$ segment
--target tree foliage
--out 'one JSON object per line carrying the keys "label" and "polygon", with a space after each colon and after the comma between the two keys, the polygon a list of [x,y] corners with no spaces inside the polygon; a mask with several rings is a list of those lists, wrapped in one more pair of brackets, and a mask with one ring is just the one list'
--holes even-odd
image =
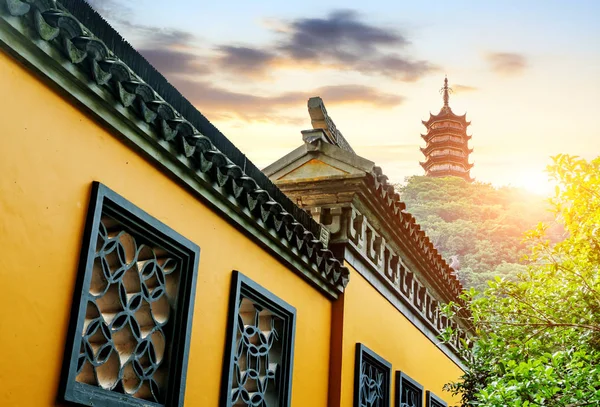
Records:
{"label": "tree foliage", "polygon": [[[487,288],[487,281],[498,275],[510,279],[526,269],[519,261],[527,252],[522,235],[540,222],[550,222],[553,218],[549,205],[543,197],[529,193],[521,189],[509,187],[496,188],[489,184],[481,183],[468,183],[458,177],[436,178],[420,176],[408,177],[405,185],[398,187],[409,212],[414,215],[417,221],[426,232],[434,245],[450,264],[455,258],[461,264],[457,268],[457,275],[465,287],[480,290]],[[552,228],[551,233],[552,239],[556,241],[561,228]]]}
{"label": "tree foliage", "polygon": [[[471,322],[474,327],[473,347],[465,354],[467,370],[459,382],[448,385],[448,389],[462,396],[462,406],[536,406],[567,407],[600,405],[600,157],[590,162],[576,157],[562,155],[556,157],[548,172],[559,182],[552,203],[557,220],[564,226],[566,236],[560,243],[554,243],[547,237],[547,227],[542,224],[526,235],[531,247],[526,271],[514,281],[497,278],[482,295],[472,290],[464,295],[472,316]],[[451,305],[444,310],[450,312]]]}

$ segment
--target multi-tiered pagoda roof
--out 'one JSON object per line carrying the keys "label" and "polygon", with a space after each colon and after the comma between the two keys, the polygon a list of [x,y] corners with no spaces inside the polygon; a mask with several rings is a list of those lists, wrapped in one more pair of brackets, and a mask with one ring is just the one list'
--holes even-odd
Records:
{"label": "multi-tiered pagoda roof", "polygon": [[426,160],[420,163],[426,172],[427,176],[437,177],[454,176],[460,177],[469,182],[474,181],[470,176],[470,170],[473,166],[469,161],[469,155],[474,151],[467,146],[471,136],[466,134],[467,128],[471,123],[466,120],[466,115],[456,115],[449,106],[449,95],[452,90],[448,86],[448,81],[445,77],[444,86],[441,90],[443,95],[444,105],[437,115],[430,114],[429,120],[421,122],[427,127],[427,133],[420,136],[426,141],[426,146],[420,149],[425,156]]}

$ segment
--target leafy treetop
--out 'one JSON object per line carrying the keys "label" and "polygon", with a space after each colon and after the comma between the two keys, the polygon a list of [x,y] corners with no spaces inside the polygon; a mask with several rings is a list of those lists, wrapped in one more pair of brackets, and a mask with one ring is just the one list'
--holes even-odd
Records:
{"label": "leafy treetop", "polygon": [[[462,406],[536,406],[569,407],[600,405],[600,157],[590,161],[571,156],[561,155],[556,157],[548,172],[559,182],[552,203],[556,218],[564,227],[567,235],[563,241],[554,244],[548,237],[548,227],[542,224],[526,235],[533,248],[528,256],[526,272],[513,281],[497,278],[482,295],[472,290],[463,295],[471,312],[474,331],[471,350],[465,354],[467,370],[459,382],[447,385],[447,389],[462,396]],[[444,310],[452,314],[452,304]],[[447,336],[455,334],[449,330]]]}
{"label": "leafy treetop", "polygon": [[[523,234],[541,221],[550,223],[553,218],[546,200],[542,197],[517,188],[507,187],[496,188],[489,184],[476,182],[469,183],[458,177],[435,178],[422,176],[408,177],[405,184],[398,188],[409,212],[414,215],[417,221],[426,232],[434,245],[448,262],[454,265],[459,278],[465,287],[481,290],[487,288],[487,281],[498,275],[511,279],[526,269],[519,261],[527,253],[526,245],[523,241]],[[560,236],[561,228],[555,226],[549,231],[552,241],[557,241]]]}

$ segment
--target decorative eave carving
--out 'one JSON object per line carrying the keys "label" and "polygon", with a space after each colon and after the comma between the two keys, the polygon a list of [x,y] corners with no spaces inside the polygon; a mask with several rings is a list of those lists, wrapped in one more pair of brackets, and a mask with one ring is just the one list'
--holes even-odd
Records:
{"label": "decorative eave carving", "polygon": [[349,152],[354,153],[354,151],[350,145],[339,130],[338,130],[333,121],[328,114],[322,99],[319,97],[311,97],[308,102],[308,109],[313,129],[323,129],[327,136],[330,143],[336,145],[342,149]]}
{"label": "decorative eave carving", "polygon": [[431,138],[440,135],[451,135],[460,136],[461,138],[469,140],[472,137],[466,134],[466,129],[464,129],[453,127],[429,127],[425,135],[421,134],[421,137],[425,139],[426,141]]}
{"label": "decorative eave carving", "polygon": [[432,152],[436,150],[445,149],[451,149],[469,154],[473,152],[473,148],[469,148],[466,141],[458,142],[448,139],[448,140],[432,142],[427,144],[426,147],[420,147],[421,152],[426,156],[427,156]]}
{"label": "decorative eave carving", "polygon": [[[365,159],[343,151],[336,147],[319,141],[301,147],[275,163],[265,169],[265,173],[273,178],[282,190],[294,199],[302,197],[304,207],[324,207],[338,204],[355,202],[357,195],[369,205],[384,227],[402,234],[402,240],[406,242],[410,251],[419,255],[423,261],[423,267],[433,271],[432,278],[439,283],[441,291],[446,293],[446,298],[456,302],[463,289],[452,269],[437,251],[425,233],[416,222],[415,218],[405,211],[406,207],[382,170]],[[357,171],[342,177],[318,177],[294,180],[285,178],[281,181],[277,181],[277,175],[289,172],[289,166],[300,166],[314,158],[326,159],[331,157],[339,161],[337,165],[353,163]],[[323,219],[319,218],[319,223],[324,223]],[[335,239],[333,230],[331,239]],[[360,168],[356,167],[360,163]]]}
{"label": "decorative eave carving", "polygon": [[462,167],[466,170],[470,170],[473,166],[473,164],[468,162],[468,157],[461,157],[450,154],[446,154],[442,155],[428,155],[426,161],[419,163],[427,172],[434,164],[451,164],[458,165]]}
{"label": "decorative eave carving", "polygon": [[[97,37],[60,3],[55,0],[0,0],[0,19],[17,17],[32,28],[25,35],[34,35],[62,52],[71,64],[85,72],[95,85],[108,89],[123,107],[133,112],[142,121],[150,126],[164,140],[174,146],[177,153],[189,159],[191,171],[201,173],[212,181],[216,190],[222,193],[222,199],[235,202],[241,211],[248,211],[256,222],[274,230],[300,263],[307,265],[319,281],[334,292],[341,293],[349,282],[349,271],[318,238],[310,229],[318,229],[311,219],[300,219],[289,212],[298,209],[286,202],[286,197],[268,182],[247,175],[243,169],[222,152],[186,118],[186,114],[198,114],[196,110],[180,113],[109,49],[106,44]],[[99,18],[86,2],[77,2],[78,12],[83,13],[94,19]],[[114,30],[106,24],[105,30],[111,30],[110,34],[122,40]],[[140,55],[132,56],[146,63]]]}
{"label": "decorative eave carving", "polygon": [[[380,168],[372,164],[368,167],[366,160],[360,168],[355,165],[356,172],[349,172],[344,176],[325,176],[309,178],[293,178],[296,170],[311,162],[317,161],[342,168],[353,160],[363,159],[317,139],[312,143],[299,148],[264,170],[291,199],[298,199],[317,221],[326,226],[330,232],[330,241],[335,253],[351,248],[390,290],[417,316],[428,326],[430,331],[439,334],[449,325],[460,331],[455,321],[450,321],[438,312],[437,307],[440,302],[462,303],[459,297],[462,287],[455,274],[411,215],[405,211],[406,207]],[[457,339],[454,350],[461,345]],[[465,325],[461,329],[470,329]],[[458,335],[464,338],[464,332]]]}
{"label": "decorative eave carving", "polygon": [[462,115],[458,115],[454,114],[450,108],[444,109],[444,108],[436,115],[430,113],[430,116],[427,121],[422,121],[422,124],[429,127],[436,122],[441,121],[453,121],[462,124],[465,128],[471,124],[471,122],[466,120],[466,113]]}
{"label": "decorative eave carving", "polygon": [[400,199],[400,195],[396,192],[391,184],[388,184],[388,177],[383,174],[380,167],[375,167],[372,173],[367,176],[367,184],[370,188],[373,194],[386,209],[387,215],[392,218],[396,226],[411,239],[408,241],[415,253],[418,253],[425,262],[426,268],[432,271],[431,276],[439,287],[441,293],[446,296],[448,300],[461,302],[458,297],[463,290],[463,287],[456,277],[454,271],[442,257],[426,234],[420,227],[413,216],[409,213],[405,211],[406,206]]}

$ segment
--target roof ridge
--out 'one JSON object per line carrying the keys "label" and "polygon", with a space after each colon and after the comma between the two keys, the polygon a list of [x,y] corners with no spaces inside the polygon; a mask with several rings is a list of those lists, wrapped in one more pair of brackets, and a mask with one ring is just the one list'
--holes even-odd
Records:
{"label": "roof ridge", "polygon": [[[129,108],[146,123],[154,126],[154,130],[165,140],[174,144],[179,152],[195,163],[191,170],[206,173],[214,184],[235,197],[237,203],[244,206],[267,228],[272,228],[289,243],[290,248],[297,249],[301,257],[307,256],[309,265],[318,279],[342,293],[349,280],[349,271],[317,237],[321,226],[308,214],[296,205],[286,196],[186,99],[86,2],[82,0],[36,0],[28,2],[19,0],[11,0],[6,3],[8,12],[14,17],[24,17],[32,14],[35,31],[44,41],[51,42],[65,54],[73,64],[78,65],[99,85],[109,89],[125,108]],[[137,72],[130,67],[93,32],[78,19],[86,21],[107,38],[121,52],[131,52],[129,59],[137,59]],[[148,83],[148,78],[154,83],[155,88]]]}
{"label": "roof ridge", "polygon": [[66,10],[76,18],[92,33],[100,40],[141,79],[149,85],[164,101],[168,103],[183,117],[188,121],[203,135],[209,138],[216,148],[223,153],[234,163],[244,169],[246,173],[257,181],[260,186],[272,195],[280,195],[277,200],[304,225],[314,234],[319,234],[319,225],[300,208],[299,208],[283,194],[278,194],[279,190],[261,171],[254,163],[250,160],[194,106],[155,68],[98,13],[85,0],[59,0]]}
{"label": "roof ridge", "polygon": [[424,257],[435,272],[438,282],[448,284],[452,294],[456,298],[456,302],[460,302],[459,294],[464,290],[462,285],[453,272],[454,271],[433,245],[427,234],[423,231],[412,214],[406,211],[406,204],[402,201],[399,193],[397,192],[392,184],[388,184],[388,177],[384,175],[381,167],[375,166],[369,175],[372,181],[369,185],[375,192],[380,201],[389,209],[390,213],[402,230],[407,231],[415,239],[410,241],[417,245],[418,249],[423,252]]}

